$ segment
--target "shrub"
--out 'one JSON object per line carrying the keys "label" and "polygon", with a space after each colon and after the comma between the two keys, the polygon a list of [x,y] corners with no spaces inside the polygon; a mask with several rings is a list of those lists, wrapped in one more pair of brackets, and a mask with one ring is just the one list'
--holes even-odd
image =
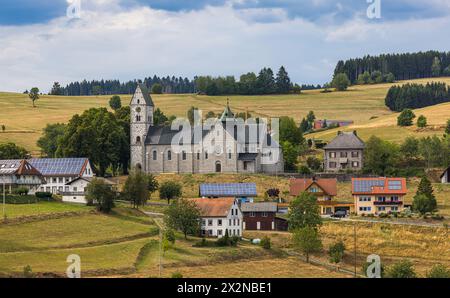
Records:
{"label": "shrub", "polygon": [[426,274],[427,278],[450,278],[450,269],[445,266],[446,265],[441,264],[437,264],[432,267],[431,271]]}
{"label": "shrub", "polygon": [[338,91],[345,91],[349,87],[351,83],[348,77],[345,73],[340,73],[336,74],[332,82],[332,86]]}
{"label": "shrub", "polygon": [[33,278],[34,276],[33,271],[32,273],[32,269],[30,265],[28,265],[23,268],[23,276],[26,278]]}
{"label": "shrub", "polygon": [[221,247],[230,246],[237,246],[237,245],[239,241],[239,237],[235,236],[231,237],[229,237],[228,230],[226,230],[225,235],[222,237],[217,239],[216,244],[216,245]]}
{"label": "shrub", "polygon": [[271,239],[267,236],[266,236],[261,240],[260,244],[262,248],[263,247],[265,249],[271,249]]}
{"label": "shrub", "polygon": [[308,175],[312,174],[312,172],[309,167],[303,165],[303,166],[300,167],[298,172],[300,172],[298,173],[304,175]]}
{"label": "shrub", "polygon": [[338,241],[329,247],[329,250],[330,262],[335,263],[337,263],[336,264],[341,262],[344,255],[345,250],[345,246],[343,242],[344,241]]}
{"label": "shrub", "polygon": [[315,157],[308,157],[306,161],[309,168],[315,171],[319,171],[321,168],[322,164],[321,160]]}
{"label": "shrub", "polygon": [[35,195],[37,198],[44,199],[52,199],[52,193],[48,192],[36,192]]}
{"label": "shrub", "polygon": [[38,198],[34,196],[28,195],[7,195],[5,199],[5,202],[8,204],[33,204],[38,202]]}
{"label": "shrub", "polygon": [[177,279],[183,278],[183,277],[182,273],[178,272],[173,272],[171,277]]}
{"label": "shrub", "polygon": [[414,269],[413,264],[408,260],[403,260],[396,263],[389,268],[388,267],[387,273],[387,277],[392,278],[416,278],[417,276]]}
{"label": "shrub", "polygon": [[413,119],[416,117],[414,113],[411,109],[404,109],[400,114],[397,119],[397,125],[400,126],[409,126],[413,125]]}
{"label": "shrub", "polygon": [[175,234],[173,230],[171,229],[167,229],[164,234],[165,239],[167,239],[170,243],[174,244],[176,240]]}
{"label": "shrub", "polygon": [[29,189],[25,187],[19,187],[13,190],[13,194],[22,195],[27,195],[29,191]]}
{"label": "shrub", "polygon": [[427,126],[427,119],[424,115],[420,115],[417,120],[417,125],[419,128],[423,128]]}

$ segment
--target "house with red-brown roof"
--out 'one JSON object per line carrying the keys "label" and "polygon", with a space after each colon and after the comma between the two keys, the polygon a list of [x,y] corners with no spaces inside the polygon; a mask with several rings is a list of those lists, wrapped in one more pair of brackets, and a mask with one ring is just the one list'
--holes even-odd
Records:
{"label": "house with red-brown roof", "polygon": [[315,177],[311,178],[291,179],[290,184],[290,196],[299,196],[301,193],[306,192],[310,193],[316,196],[320,207],[320,213],[323,215],[331,215],[338,211],[345,211],[348,213],[353,212],[354,206],[352,203],[343,202],[339,202],[335,200],[337,193],[337,179],[333,178],[318,178]]}
{"label": "house with red-brown roof", "polygon": [[215,198],[213,199],[205,198],[193,199],[192,200],[200,211],[201,223],[201,236],[222,238],[228,230],[228,236],[236,236],[241,237],[242,235],[243,215],[240,209],[237,198]]}
{"label": "house with red-brown roof", "polygon": [[352,178],[352,193],[355,204],[355,209],[358,215],[364,215],[371,214],[378,215],[382,213],[391,213],[404,211],[404,206],[403,200],[407,192],[406,178],[386,178],[382,177],[380,178]]}
{"label": "house with red-brown roof", "polygon": [[45,183],[45,180],[41,172],[38,170],[26,160],[0,160],[0,188],[2,193],[4,187],[7,192],[11,193],[15,188],[22,187],[28,188],[30,192],[36,191],[41,184]]}

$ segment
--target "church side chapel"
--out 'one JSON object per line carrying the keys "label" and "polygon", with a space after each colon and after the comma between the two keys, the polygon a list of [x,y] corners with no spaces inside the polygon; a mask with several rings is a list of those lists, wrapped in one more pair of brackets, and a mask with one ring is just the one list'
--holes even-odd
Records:
{"label": "church side chapel", "polygon": [[153,122],[153,115],[155,108],[153,101],[147,88],[142,84],[138,84],[136,91],[130,102],[131,114],[130,136],[131,156],[131,168],[138,168],[148,173],[261,173],[281,173],[284,169],[284,162],[281,150],[279,146],[269,133],[262,133],[258,131],[254,134],[249,134],[250,131],[259,129],[257,124],[243,123],[236,119],[228,103],[221,117],[212,125],[204,125],[198,137],[192,127],[190,132],[192,137],[189,144],[183,144],[183,150],[178,150],[172,146],[172,142],[179,134],[182,128],[173,131],[171,126],[155,126]]}

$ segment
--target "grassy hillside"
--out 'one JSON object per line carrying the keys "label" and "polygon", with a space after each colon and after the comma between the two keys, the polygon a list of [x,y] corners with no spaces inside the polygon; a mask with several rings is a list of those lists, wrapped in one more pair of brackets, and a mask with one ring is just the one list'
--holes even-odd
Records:
{"label": "grassy hillside", "polygon": [[[439,134],[443,132],[442,127],[446,120],[450,118],[450,104],[445,104],[416,111],[417,115],[423,114],[428,117],[430,127],[421,131],[414,128],[400,128],[395,125],[396,115],[387,109],[384,104],[384,100],[387,90],[393,84],[380,84],[382,85],[354,86],[345,92],[320,93],[320,90],[304,91],[301,95],[261,96],[229,96],[234,112],[242,112],[248,110],[253,116],[268,117],[275,117],[285,115],[291,116],[299,122],[312,109],[318,118],[324,119],[355,120],[355,126],[347,129],[358,129],[362,138],[369,138],[373,133],[391,141],[399,141],[409,135],[421,135]],[[14,142],[31,150],[35,154],[39,153],[36,142],[47,123],[67,122],[73,115],[92,107],[107,107],[110,96],[86,96],[76,97],[54,96],[43,96],[36,102],[37,107],[33,108],[27,95],[14,93],[0,93],[0,125],[6,125],[6,133],[0,133],[0,142]],[[191,94],[183,95],[153,95],[154,103],[168,115],[185,116],[186,112],[191,106],[196,106],[206,112],[211,110],[215,112],[221,112],[226,102],[227,96],[202,96]],[[335,130],[310,135],[317,138],[330,139],[336,134]],[[432,81],[443,81],[450,85],[450,78],[414,80],[420,84]],[[122,101],[125,105],[130,99],[130,95],[122,95]]]}

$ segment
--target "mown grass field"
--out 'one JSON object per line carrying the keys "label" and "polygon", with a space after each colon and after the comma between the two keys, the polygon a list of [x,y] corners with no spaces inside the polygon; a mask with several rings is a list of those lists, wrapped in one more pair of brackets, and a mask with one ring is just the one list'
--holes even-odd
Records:
{"label": "mown grass field", "polygon": [[94,208],[84,206],[77,204],[62,204],[58,202],[47,202],[43,201],[38,204],[5,204],[6,215],[8,219],[12,219],[20,217],[37,215],[52,214],[64,213],[69,212],[89,212]]}
{"label": "mown grass field", "polygon": [[[393,84],[382,84],[378,85],[352,86],[345,92],[320,93],[320,90],[306,91],[299,95],[249,96],[229,96],[233,112],[243,112],[247,111],[254,116],[267,117],[292,116],[298,123],[312,109],[315,113],[318,119],[354,120],[355,125],[347,130],[356,129],[365,140],[374,134],[385,139],[398,142],[404,139],[407,135],[425,136],[435,134],[442,134],[445,121],[450,118],[450,104],[445,104],[416,111],[417,115],[423,114],[428,117],[429,128],[422,130],[414,128],[400,128],[395,125],[396,114],[391,112],[384,104],[384,99],[388,89]],[[37,107],[33,108],[28,96],[24,94],[0,92],[0,125],[6,125],[6,133],[0,133],[0,143],[13,142],[25,147],[35,155],[40,155],[36,142],[46,124],[61,122],[66,123],[73,115],[93,107],[108,107],[109,96],[82,96],[78,97],[52,96],[43,95],[36,103]],[[162,109],[166,115],[186,116],[186,111],[192,106],[196,106],[205,112],[211,111],[222,112],[228,96],[203,96],[191,94],[185,94],[177,95],[152,95],[156,106]],[[336,134],[336,130],[331,130],[308,136],[328,140]],[[415,80],[416,83],[425,83],[431,81],[443,81],[450,85],[450,78],[436,78],[432,79]],[[127,104],[131,97],[130,95],[121,95],[123,105]]]}
{"label": "mown grass field", "polygon": [[[389,266],[393,263],[402,259],[408,259],[412,261],[419,275],[423,277],[431,268],[434,264],[443,264],[450,267],[450,236],[448,228],[413,227],[374,223],[357,223],[356,228],[356,234],[357,270],[359,274],[363,264],[368,256],[375,253],[381,257],[382,264]],[[328,258],[327,251],[330,245],[340,240],[344,242],[346,248],[346,252],[343,262],[340,266],[349,270],[353,270],[354,266],[354,224],[342,222],[325,222],[320,229],[320,233],[324,248],[323,252],[314,255],[314,258],[324,263],[328,263]],[[276,232],[254,232],[246,231],[243,236],[254,238],[258,238],[268,235],[271,239],[274,246],[289,250],[295,250],[292,244],[290,233]]]}

